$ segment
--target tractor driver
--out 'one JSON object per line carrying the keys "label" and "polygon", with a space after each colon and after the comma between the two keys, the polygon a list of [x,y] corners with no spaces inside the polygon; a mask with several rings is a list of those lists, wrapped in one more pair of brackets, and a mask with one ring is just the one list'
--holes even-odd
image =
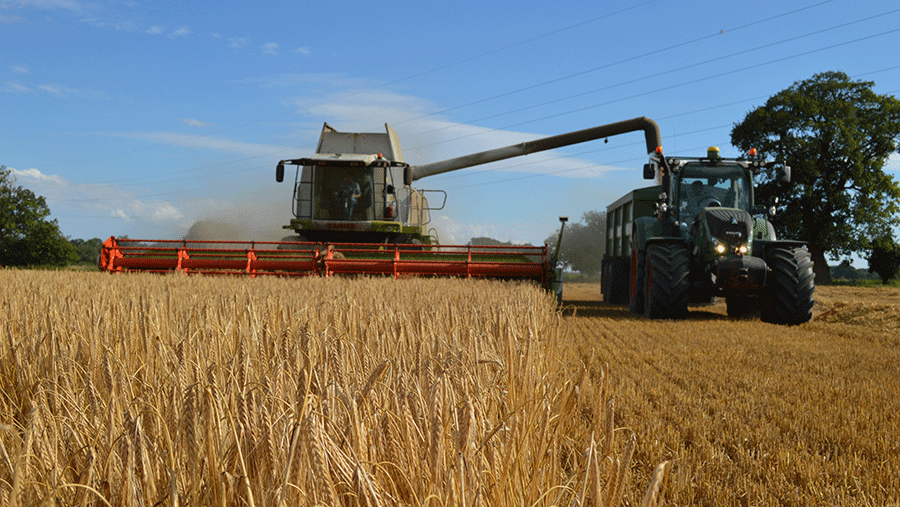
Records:
{"label": "tractor driver", "polygon": [[712,196],[708,187],[704,185],[702,181],[698,179],[692,182],[690,186],[690,191],[688,195],[687,211],[690,216],[696,217],[702,210],[708,206],[711,201],[715,200]]}
{"label": "tractor driver", "polygon": [[348,220],[352,219],[355,206],[361,194],[360,186],[356,181],[352,180],[349,174],[344,176],[338,194],[341,209],[341,213],[344,218]]}

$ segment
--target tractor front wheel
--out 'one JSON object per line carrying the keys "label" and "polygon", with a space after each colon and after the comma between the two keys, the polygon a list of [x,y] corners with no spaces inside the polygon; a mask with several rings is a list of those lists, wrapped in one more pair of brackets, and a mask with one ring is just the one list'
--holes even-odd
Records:
{"label": "tractor front wheel", "polygon": [[798,325],[811,320],[815,293],[813,263],[809,251],[798,247],[773,249],[767,259],[769,270],[766,292],[760,302],[761,319],[765,322],[788,325]]}
{"label": "tractor front wheel", "polygon": [[644,313],[646,317],[654,319],[663,319],[684,318],[687,313],[689,290],[689,256],[687,247],[679,243],[660,243],[650,245],[647,249],[645,264],[645,274]]}

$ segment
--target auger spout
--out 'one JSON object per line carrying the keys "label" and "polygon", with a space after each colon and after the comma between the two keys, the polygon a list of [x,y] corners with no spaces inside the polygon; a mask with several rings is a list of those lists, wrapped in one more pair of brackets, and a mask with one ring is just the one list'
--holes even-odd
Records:
{"label": "auger spout", "polygon": [[657,147],[661,145],[661,137],[659,128],[656,122],[646,116],[632,119],[521,143],[446,160],[407,168],[404,175],[405,184],[410,185],[414,181],[429,176],[506,159],[558,148],[640,130],[644,130],[647,152],[649,154],[654,153]]}

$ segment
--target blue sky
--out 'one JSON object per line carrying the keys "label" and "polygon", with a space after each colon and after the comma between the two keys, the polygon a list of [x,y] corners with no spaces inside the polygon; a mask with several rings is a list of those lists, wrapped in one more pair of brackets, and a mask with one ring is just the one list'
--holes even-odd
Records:
{"label": "blue sky", "polygon": [[[645,115],[660,123],[666,153],[694,156],[717,144],[725,157],[739,155],[729,144],[731,126],[773,94],[819,72],[840,69],[855,79],[874,80],[877,93],[900,94],[900,8],[895,1],[808,0],[795,2],[666,1],[572,2],[214,2],[67,0],[0,0],[0,163],[14,169],[18,183],[45,197],[63,232],[71,237],[179,238],[196,220],[221,220],[236,224],[248,239],[281,238],[290,216],[291,185],[273,180],[276,161],[312,154],[323,122],[347,132],[384,132],[384,122],[397,129],[407,163],[421,164]],[[645,185],[640,169],[647,157],[640,132],[418,180],[414,187],[448,191],[447,207],[432,214],[443,243],[466,243],[473,235],[540,244],[558,226],[558,214],[578,220],[585,211],[600,210],[631,189]],[[891,173],[900,177],[900,157],[889,161]]]}

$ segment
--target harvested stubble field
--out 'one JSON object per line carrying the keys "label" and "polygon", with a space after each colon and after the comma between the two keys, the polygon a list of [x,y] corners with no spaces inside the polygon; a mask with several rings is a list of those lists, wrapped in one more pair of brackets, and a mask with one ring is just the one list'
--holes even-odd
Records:
{"label": "harvested stubble field", "polygon": [[564,311],[555,311],[552,298],[531,285],[454,280],[326,279],[295,280],[0,271],[0,469],[1,505],[631,505],[652,504],[650,478],[663,479],[659,505],[892,505],[900,499],[900,370],[900,289],[818,288],[814,322],[791,328],[726,318],[724,305],[694,308],[686,322],[652,322],[630,316],[625,308],[603,305],[596,285],[567,285]]}
{"label": "harvested stubble field", "polygon": [[[612,505],[632,499],[636,487],[628,473],[636,442],[630,432],[615,432],[604,366],[579,361],[551,296],[532,285],[460,280],[390,279],[265,279],[38,272],[1,270],[0,278],[0,505],[406,505],[465,506]],[[640,489],[647,489],[650,473],[642,473]]]}
{"label": "harvested stubble field", "polygon": [[609,364],[610,391],[615,397],[617,420],[638,436],[632,472],[641,475],[663,460],[670,461],[662,495],[666,505],[797,505],[893,506],[900,504],[900,288],[817,287],[813,321],[797,327],[781,327],[750,320],[728,319],[723,300],[716,305],[692,307],[688,320],[653,322],[631,316],[626,308],[599,303],[599,286],[586,284],[567,287],[568,324],[583,358],[592,356]]}

